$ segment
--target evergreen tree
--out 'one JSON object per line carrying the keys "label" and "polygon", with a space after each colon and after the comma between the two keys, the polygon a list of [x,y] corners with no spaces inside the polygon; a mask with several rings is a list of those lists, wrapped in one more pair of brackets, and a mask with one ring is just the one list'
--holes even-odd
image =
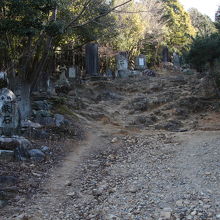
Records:
{"label": "evergreen tree", "polygon": [[192,41],[192,37],[195,36],[195,30],[191,23],[190,17],[188,13],[184,10],[183,6],[180,4],[178,0],[161,0],[164,2],[166,11],[164,15],[164,19],[168,21],[167,25],[166,36],[166,42],[168,47],[172,50],[180,53],[188,49],[189,46]]}
{"label": "evergreen tree", "polygon": [[210,72],[214,73],[213,72],[214,64],[215,60],[220,58],[220,35],[216,33],[205,37],[197,37],[192,44],[188,56],[188,60],[197,70],[202,71],[205,66],[208,65],[209,65]]}

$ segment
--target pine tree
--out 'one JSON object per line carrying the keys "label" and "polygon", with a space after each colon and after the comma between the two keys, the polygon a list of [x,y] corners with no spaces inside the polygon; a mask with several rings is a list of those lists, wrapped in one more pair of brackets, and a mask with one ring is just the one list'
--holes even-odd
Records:
{"label": "pine tree", "polygon": [[192,41],[192,37],[195,36],[195,30],[191,23],[190,17],[188,13],[184,10],[183,6],[180,4],[178,0],[161,0],[165,3],[166,11],[164,17],[164,19],[168,21],[167,26],[166,42],[168,47],[172,50],[180,53],[185,50],[188,49],[189,46]]}

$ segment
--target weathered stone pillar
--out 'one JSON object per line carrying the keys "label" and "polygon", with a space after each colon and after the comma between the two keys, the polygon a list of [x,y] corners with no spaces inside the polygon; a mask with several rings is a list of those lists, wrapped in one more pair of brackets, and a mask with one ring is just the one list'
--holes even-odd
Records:
{"label": "weathered stone pillar", "polygon": [[174,66],[179,68],[180,66],[180,58],[178,54],[177,53],[173,53],[173,64]]}
{"label": "weathered stone pillar", "polygon": [[167,47],[164,47],[162,51],[162,62],[168,62],[169,60],[169,51]]}
{"label": "weathered stone pillar", "polygon": [[29,118],[31,114],[31,99],[30,95],[31,91],[31,86],[29,82],[27,82],[21,78],[17,78],[16,81],[17,82],[15,87],[14,91],[16,95],[19,107],[19,108],[21,115],[21,120],[25,120]]}
{"label": "weathered stone pillar", "polygon": [[98,49],[98,45],[94,43],[89,43],[88,45],[87,43],[85,50],[86,48],[86,74],[90,76],[95,76],[99,75],[99,64]]}

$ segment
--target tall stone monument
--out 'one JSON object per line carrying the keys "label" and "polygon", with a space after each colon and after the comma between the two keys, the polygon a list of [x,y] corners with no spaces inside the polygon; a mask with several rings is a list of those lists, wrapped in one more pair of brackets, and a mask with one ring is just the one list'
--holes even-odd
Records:
{"label": "tall stone monument", "polygon": [[178,68],[180,67],[180,56],[176,53],[174,51],[173,56],[173,65]]}
{"label": "tall stone monument", "polygon": [[86,57],[86,74],[90,76],[97,76],[99,73],[99,64],[98,49],[98,45],[95,43],[91,43],[87,44],[85,49]]}
{"label": "tall stone monument", "polygon": [[18,105],[15,94],[10,90],[7,88],[6,87],[8,83],[7,76],[7,74],[3,72],[1,72],[0,75],[0,86],[1,84],[0,91],[0,134],[3,135],[10,136],[16,133],[18,128],[20,124],[20,117]]}
{"label": "tall stone monument", "polygon": [[167,47],[164,47],[162,51],[162,62],[166,62],[164,63],[169,62],[169,51]]}
{"label": "tall stone monument", "polygon": [[25,120],[30,117],[32,109],[31,106],[31,102],[30,93],[31,87],[30,83],[26,81],[20,77],[16,77],[15,80],[14,90],[13,90],[16,96],[16,99],[18,103],[19,109],[21,116],[21,120]]}

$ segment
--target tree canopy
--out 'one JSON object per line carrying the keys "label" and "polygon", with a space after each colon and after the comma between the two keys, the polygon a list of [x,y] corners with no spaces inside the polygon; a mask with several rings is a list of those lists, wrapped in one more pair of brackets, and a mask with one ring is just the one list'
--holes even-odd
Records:
{"label": "tree canopy", "polygon": [[0,5],[0,68],[11,71],[15,71],[26,79],[32,81],[36,81],[38,77],[42,72],[47,71],[47,60],[51,57],[53,57],[57,47],[62,48],[66,45],[72,45],[72,48],[80,47],[91,41],[96,42],[102,45],[106,45],[116,51],[126,51],[132,56],[142,53],[146,54],[150,62],[155,63],[159,62],[160,58],[160,51],[163,46],[167,46],[171,52],[176,52],[181,53],[188,50],[196,35],[202,37],[213,34],[216,30],[211,20],[194,9],[186,12],[178,0],[141,0],[137,1],[133,0],[73,0],[1,0]]}
{"label": "tree canopy", "polygon": [[166,42],[169,48],[177,52],[181,52],[187,49],[192,41],[192,37],[196,36],[195,35],[195,30],[191,23],[190,17],[178,0],[163,0],[163,1],[165,5],[165,11],[164,18],[168,21],[166,33]]}
{"label": "tree canopy", "polygon": [[204,15],[201,13],[195,8],[191,8],[190,10],[189,8],[189,13],[191,20],[192,24],[196,31],[196,35],[202,37],[204,37],[213,33],[217,32],[217,30],[214,24],[211,19],[206,15]]}
{"label": "tree canopy", "polygon": [[196,68],[201,71],[205,66],[207,63],[212,70],[214,62],[217,58],[220,58],[220,35],[216,33],[211,35],[203,37],[197,37],[194,41],[189,52],[188,59],[191,64]]}
{"label": "tree canopy", "polygon": [[[91,41],[100,39],[106,37],[111,37],[115,23],[115,18],[109,13],[120,5],[114,5],[111,1],[106,2],[105,0],[78,0],[74,1],[68,0],[2,0],[0,4],[0,57],[0,69],[6,69],[10,72],[12,69],[27,80],[35,82],[41,73],[46,70],[48,58],[52,56],[56,47],[61,44],[70,42],[76,45],[81,45]],[[119,3],[123,5],[131,1],[130,0]]]}

